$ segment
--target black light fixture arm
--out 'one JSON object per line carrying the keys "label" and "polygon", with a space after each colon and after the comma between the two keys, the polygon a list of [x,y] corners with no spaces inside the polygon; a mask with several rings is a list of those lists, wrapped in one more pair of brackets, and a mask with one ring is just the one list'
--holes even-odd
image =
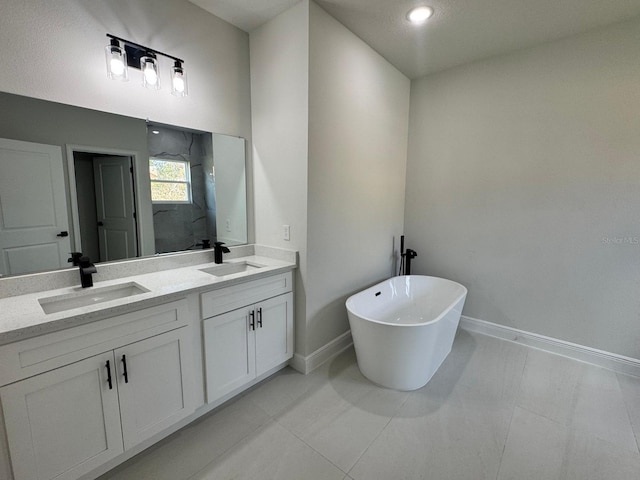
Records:
{"label": "black light fixture arm", "polygon": [[124,43],[124,47],[127,52],[127,62],[130,67],[140,69],[140,58],[146,55],[152,54],[155,55],[160,55],[171,59],[180,64],[184,63],[184,60],[174,56],[159,51],[113,35],[107,33],[106,35],[111,39]]}

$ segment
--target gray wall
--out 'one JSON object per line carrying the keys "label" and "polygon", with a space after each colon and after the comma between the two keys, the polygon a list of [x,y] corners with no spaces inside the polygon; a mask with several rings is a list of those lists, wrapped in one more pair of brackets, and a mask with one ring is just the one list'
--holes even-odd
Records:
{"label": "gray wall", "polygon": [[464,66],[412,82],[405,218],[408,246],[417,250],[416,273],[441,276],[461,282],[470,289],[464,315],[640,359],[640,162],[637,157],[640,150],[640,20],[635,20],[523,51]]}

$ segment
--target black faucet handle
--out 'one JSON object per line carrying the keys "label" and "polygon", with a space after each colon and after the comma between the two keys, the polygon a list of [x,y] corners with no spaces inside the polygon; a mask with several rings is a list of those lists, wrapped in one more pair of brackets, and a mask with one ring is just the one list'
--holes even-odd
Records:
{"label": "black faucet handle", "polygon": [[80,256],[78,259],[78,263],[81,268],[83,268],[93,266],[89,257],[87,256]]}
{"label": "black faucet handle", "polygon": [[71,257],[68,259],[68,263],[72,263],[74,267],[79,265],[79,259],[83,256],[82,252],[70,252]]}
{"label": "black faucet handle", "polygon": [[97,270],[95,266],[91,261],[89,257],[85,256],[83,256],[79,258],[79,267],[82,273],[85,274],[93,273],[97,273]]}
{"label": "black faucet handle", "polygon": [[214,241],[214,249],[218,250],[218,249],[225,253],[230,253],[230,251],[227,247],[223,246],[226,244],[223,242],[216,241],[215,243]]}

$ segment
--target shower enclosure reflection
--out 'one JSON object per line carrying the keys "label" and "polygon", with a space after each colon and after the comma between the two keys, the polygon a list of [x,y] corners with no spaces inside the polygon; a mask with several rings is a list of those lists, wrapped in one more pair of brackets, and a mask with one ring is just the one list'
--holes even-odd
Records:
{"label": "shower enclosure reflection", "polygon": [[[198,248],[217,241],[222,241],[228,244],[246,243],[246,222],[244,215],[246,208],[246,195],[244,163],[245,153],[244,139],[217,134],[191,132],[160,125],[149,125],[148,138],[154,231],[156,252],[161,253]],[[225,198],[225,205],[217,206],[216,197]]]}

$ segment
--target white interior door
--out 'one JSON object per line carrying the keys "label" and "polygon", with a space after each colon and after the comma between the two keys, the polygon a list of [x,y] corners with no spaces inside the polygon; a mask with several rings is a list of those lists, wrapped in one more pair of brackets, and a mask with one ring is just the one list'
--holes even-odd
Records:
{"label": "white interior door", "polygon": [[108,261],[136,257],[137,253],[136,223],[134,206],[133,185],[131,171],[131,162],[129,157],[116,156],[112,157],[94,157],[94,174],[100,255],[100,261]]}
{"label": "white interior door", "polygon": [[68,233],[69,225],[61,147],[6,139],[0,139],[0,275],[22,274],[65,267],[71,250]]}

